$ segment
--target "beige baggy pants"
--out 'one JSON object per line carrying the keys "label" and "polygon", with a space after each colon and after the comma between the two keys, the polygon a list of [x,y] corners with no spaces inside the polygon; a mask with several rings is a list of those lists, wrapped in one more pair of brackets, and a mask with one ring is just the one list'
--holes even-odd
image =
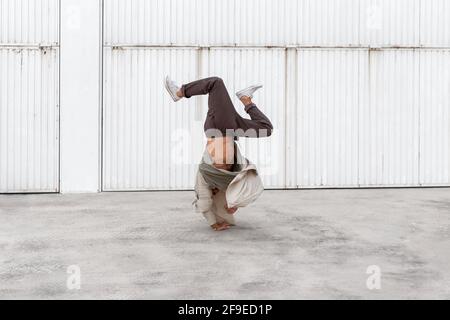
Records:
{"label": "beige baggy pants", "polygon": [[193,203],[196,211],[203,214],[203,215],[209,224],[211,226],[217,223],[221,223],[225,222],[231,225],[236,225],[234,215],[229,214],[225,208],[226,204],[226,194],[224,191],[220,191],[214,196],[211,189],[208,185],[201,174],[198,171],[195,190],[196,194],[196,198]]}
{"label": "beige baggy pants", "polygon": [[216,222],[210,221],[213,222],[211,225],[217,223],[221,223],[225,222],[231,225],[235,225],[235,220],[234,215],[228,213],[225,208],[226,204],[226,199],[225,192],[221,191],[220,190],[217,194],[212,197],[213,199],[213,203],[212,208],[211,210],[215,217]]}

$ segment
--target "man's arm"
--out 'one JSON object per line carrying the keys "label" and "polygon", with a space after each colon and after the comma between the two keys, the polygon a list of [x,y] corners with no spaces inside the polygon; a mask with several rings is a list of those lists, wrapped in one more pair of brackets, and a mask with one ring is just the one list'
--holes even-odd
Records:
{"label": "man's arm", "polygon": [[211,189],[199,171],[197,174],[195,189],[196,196],[195,207],[197,212],[202,213],[208,222],[210,226],[211,226],[217,223],[216,216],[212,211],[213,201],[212,197],[213,193]]}

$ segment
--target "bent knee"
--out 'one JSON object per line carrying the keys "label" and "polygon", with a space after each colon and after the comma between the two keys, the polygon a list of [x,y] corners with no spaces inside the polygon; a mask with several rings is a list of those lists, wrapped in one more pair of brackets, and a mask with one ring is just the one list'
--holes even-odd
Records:
{"label": "bent knee", "polygon": [[217,76],[213,76],[215,77],[211,77],[211,80],[218,83],[222,83],[224,82],[223,79]]}
{"label": "bent knee", "polygon": [[260,130],[260,136],[263,137],[271,137],[273,133],[273,127],[269,126],[265,128]]}

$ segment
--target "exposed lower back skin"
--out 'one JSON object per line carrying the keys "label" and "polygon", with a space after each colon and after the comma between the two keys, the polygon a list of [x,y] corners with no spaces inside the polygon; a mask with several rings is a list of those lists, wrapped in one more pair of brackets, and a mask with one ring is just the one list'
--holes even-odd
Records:
{"label": "exposed lower back skin", "polygon": [[228,136],[227,137],[211,138],[208,139],[207,150],[213,161],[213,164],[216,168],[224,170],[231,170],[233,166],[234,162],[235,154],[235,150],[234,137]]}

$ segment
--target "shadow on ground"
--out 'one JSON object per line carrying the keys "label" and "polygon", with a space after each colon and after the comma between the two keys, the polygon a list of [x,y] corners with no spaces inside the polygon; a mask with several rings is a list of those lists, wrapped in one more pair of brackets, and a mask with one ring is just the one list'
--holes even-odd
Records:
{"label": "shadow on ground", "polygon": [[[82,195],[18,195],[0,196],[0,298],[59,299],[313,299],[379,299],[450,298],[450,189],[398,189],[392,190],[346,190],[266,191],[258,203],[239,212],[237,216],[239,225],[228,232],[216,233],[210,230],[201,216],[192,212],[191,206],[192,192],[144,193],[113,193]],[[74,265],[81,269],[81,290],[67,290],[67,268]],[[368,267],[373,265],[381,269],[381,290],[369,290],[366,284]]]}

